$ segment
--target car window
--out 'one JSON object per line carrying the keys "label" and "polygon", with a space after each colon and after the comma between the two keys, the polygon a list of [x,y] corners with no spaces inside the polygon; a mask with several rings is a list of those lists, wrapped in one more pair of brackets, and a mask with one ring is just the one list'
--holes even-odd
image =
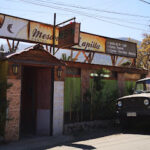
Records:
{"label": "car window", "polygon": [[149,91],[150,91],[150,80],[147,80],[146,83],[146,90]]}
{"label": "car window", "polygon": [[136,87],[136,91],[143,91],[144,89],[144,87],[143,83],[137,83]]}
{"label": "car window", "polygon": [[136,83],[136,87],[134,92],[136,93],[140,93],[143,92],[141,93],[146,92],[150,92],[150,80],[147,80],[139,82]]}

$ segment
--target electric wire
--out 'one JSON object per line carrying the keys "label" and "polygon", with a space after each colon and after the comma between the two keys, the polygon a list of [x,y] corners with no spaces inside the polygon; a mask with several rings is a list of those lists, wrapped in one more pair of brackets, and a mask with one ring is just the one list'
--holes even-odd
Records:
{"label": "electric wire", "polygon": [[118,23],[113,22],[105,19],[102,19],[96,16],[92,15],[90,15],[86,13],[80,11],[76,11],[71,9],[66,8],[68,9],[57,6],[50,6],[40,3],[36,3],[33,1],[21,0],[23,1],[27,3],[28,3],[40,6],[48,7],[49,8],[60,9],[64,11],[67,11],[75,13],[86,16],[87,17],[94,18],[101,21],[109,23],[120,26],[132,29],[144,31],[148,32],[148,31],[144,29],[131,26],[125,25]]}
{"label": "electric wire", "polygon": [[[96,16],[94,13],[93,15],[85,13],[80,11],[70,9],[66,8],[68,9],[56,6],[51,6],[45,5],[41,3],[36,3],[33,1],[21,0],[27,3],[30,3],[35,5],[42,6],[55,9],[60,9],[64,11],[65,11],[69,12],[67,11],[74,13],[76,13],[80,15],[92,18],[105,22],[113,24],[124,27],[132,29],[144,31],[148,32],[150,32],[145,30],[145,29],[135,27],[122,24],[114,22],[113,22],[107,19],[115,19],[113,18],[107,18],[104,16]],[[105,19],[100,19],[103,17],[105,17]],[[130,22],[131,23],[136,23],[134,22]],[[145,26],[147,25],[143,24],[141,25],[145,25]],[[128,22],[129,24],[129,20]]]}
{"label": "electric wire", "polygon": [[147,4],[150,4],[150,2],[143,0],[138,0]]}
{"label": "electric wire", "polygon": [[[139,19],[131,18],[133,19],[130,18],[122,19],[113,17],[101,16],[98,17],[110,19],[114,19],[120,21],[118,20],[122,21],[126,21],[125,20],[128,19],[127,21],[126,22],[139,24],[139,25],[146,25],[141,23],[140,24],[139,21]],[[34,1],[31,2],[33,3],[34,2],[35,3],[36,2],[37,5],[37,2],[41,2],[39,3],[42,4],[44,3],[40,3],[42,2],[51,3],[55,5],[56,5],[56,2],[55,3],[53,2],[42,0],[38,0]],[[57,5],[63,5],[68,7],[69,6],[71,5],[66,5],[63,3],[58,3]],[[30,3],[31,1],[18,0],[18,1],[22,1]],[[141,21],[146,21],[146,22],[150,21],[150,20],[143,20]],[[138,21],[138,22],[138,23],[137,22],[133,22],[134,19],[136,21]],[[150,18],[150,16],[143,16],[146,17]],[[90,7],[88,10],[89,12]],[[131,20],[133,21],[129,21],[128,20],[129,20]],[[95,15],[94,13],[93,15]],[[141,19],[143,18],[139,18]]]}
{"label": "electric wire", "polygon": [[[100,12],[110,13],[113,14],[122,15],[136,17],[146,18],[150,18],[150,16],[136,15],[137,14],[124,13],[112,11],[105,10],[101,9],[97,9],[89,7],[84,7],[77,5],[71,5],[63,3],[54,2],[42,0],[36,0],[36,2],[44,2],[53,4],[61,6],[65,6],[70,7],[81,9],[88,10],[89,11],[90,10]],[[22,1],[26,1],[24,0],[19,0]]]}
{"label": "electric wire", "polygon": [[[101,16],[97,15],[99,16],[95,15],[97,17],[98,19],[98,17],[107,19],[112,20],[121,21],[125,21],[127,23],[135,24],[145,26],[149,26],[146,24],[140,23],[132,21],[128,21],[120,18],[111,17]],[[29,10],[21,9],[17,9],[17,11],[25,11],[29,13],[31,12],[36,13],[42,14],[40,13],[46,14],[47,12],[38,11],[34,10]],[[0,9],[2,9],[7,10],[8,8],[4,8],[0,7]],[[10,10],[14,10],[15,12],[16,9],[9,8],[9,11]],[[69,15],[67,14],[63,14],[59,13],[57,14],[64,15]]]}

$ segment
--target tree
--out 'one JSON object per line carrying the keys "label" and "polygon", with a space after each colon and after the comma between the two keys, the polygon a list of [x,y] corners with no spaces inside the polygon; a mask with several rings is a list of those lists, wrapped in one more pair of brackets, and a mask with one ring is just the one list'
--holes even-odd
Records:
{"label": "tree", "polygon": [[0,58],[2,58],[4,54],[4,48],[3,44],[1,44],[0,49]]}
{"label": "tree", "polygon": [[138,50],[138,54],[136,62],[137,67],[143,68],[146,69],[150,69],[150,35],[148,34],[144,34],[144,38],[141,44],[141,48]]}
{"label": "tree", "polygon": [[4,130],[6,118],[6,114],[7,102],[6,97],[7,81],[7,73],[8,65],[7,61],[0,61],[0,136],[4,136]]}
{"label": "tree", "polygon": [[0,47],[0,52],[4,52],[4,47],[2,43]]}

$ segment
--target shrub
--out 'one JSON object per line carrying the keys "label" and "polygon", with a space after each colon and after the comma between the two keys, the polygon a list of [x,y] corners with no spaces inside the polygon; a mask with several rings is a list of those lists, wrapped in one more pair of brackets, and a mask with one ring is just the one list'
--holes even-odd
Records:
{"label": "shrub", "polygon": [[4,136],[4,130],[6,118],[6,112],[7,104],[6,97],[7,81],[6,77],[7,75],[7,62],[4,61],[0,61],[0,135],[3,136]]}

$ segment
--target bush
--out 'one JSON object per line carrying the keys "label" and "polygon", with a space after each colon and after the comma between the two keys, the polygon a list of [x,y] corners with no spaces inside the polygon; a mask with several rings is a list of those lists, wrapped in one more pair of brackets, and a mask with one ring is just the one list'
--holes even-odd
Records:
{"label": "bush", "polygon": [[4,130],[6,118],[6,113],[7,103],[6,96],[7,82],[7,78],[6,80],[7,74],[7,62],[3,61],[0,61],[0,136],[4,136]]}
{"label": "bush", "polygon": [[[105,70],[101,69],[103,70],[99,70],[97,74],[99,75],[95,77],[94,77],[91,83],[91,87],[90,94],[88,89],[86,93],[84,94],[90,98],[88,98],[90,102],[90,103],[86,100],[90,106],[88,104],[88,112],[85,112],[85,114],[89,116],[90,120],[108,119],[112,119],[115,118],[116,114],[115,112],[116,110],[116,100],[118,97],[118,93],[117,82],[113,80],[104,80],[103,77],[105,73]],[[85,102],[85,97],[84,100]],[[84,107],[86,106],[85,104]],[[90,111],[90,116],[89,114]]]}

